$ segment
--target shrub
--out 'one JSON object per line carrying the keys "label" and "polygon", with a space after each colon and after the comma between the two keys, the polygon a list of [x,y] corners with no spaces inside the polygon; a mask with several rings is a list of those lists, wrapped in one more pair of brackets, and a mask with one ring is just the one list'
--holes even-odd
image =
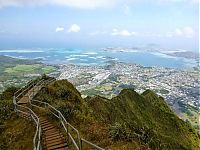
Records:
{"label": "shrub", "polygon": [[111,127],[110,125],[109,132],[109,133],[112,139],[117,140],[125,140],[129,141],[133,140],[136,136],[137,135],[133,132],[132,132],[130,128],[129,129],[125,123],[122,124],[117,122],[113,125]]}
{"label": "shrub", "polygon": [[0,96],[0,124],[4,124],[2,123],[7,119],[9,119],[14,111],[13,101],[12,101],[14,93],[18,90],[17,89],[16,87],[10,87],[6,89]]}

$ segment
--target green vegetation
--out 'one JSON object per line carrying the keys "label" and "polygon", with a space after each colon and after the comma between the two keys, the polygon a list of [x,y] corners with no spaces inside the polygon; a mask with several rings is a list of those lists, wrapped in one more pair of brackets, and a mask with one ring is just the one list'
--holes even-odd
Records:
{"label": "green vegetation", "polygon": [[99,94],[100,96],[100,92],[94,89],[87,89],[89,90],[82,91],[82,94],[86,95],[91,96]]}
{"label": "green vegetation", "polygon": [[[163,98],[158,96],[154,92],[147,90],[141,95],[136,92],[132,89],[123,89],[120,94],[110,100],[100,96],[90,97],[83,99],[80,94],[73,85],[66,80],[60,80],[52,83],[45,87],[36,95],[35,99],[41,100],[49,103],[61,111],[67,120],[80,131],[82,137],[106,149],[116,150],[121,149],[127,150],[134,149],[159,149],[164,150],[168,149],[181,150],[195,150],[199,149],[200,136],[191,126],[188,122],[185,122],[177,117],[174,113],[167,105]],[[13,109],[12,100],[13,93],[18,89],[14,87],[10,87],[0,95],[0,142],[1,140],[0,149],[32,149],[32,141],[35,131],[34,124],[16,115]],[[53,121],[53,116],[49,113],[44,111],[44,115],[48,115]],[[42,79],[48,79],[49,77],[43,74]],[[39,80],[40,78],[35,79]]]}
{"label": "green vegetation", "polygon": [[181,102],[181,101],[179,102],[178,103],[180,107],[181,105],[180,109],[182,113],[182,115],[189,119],[192,126],[199,131],[200,129],[200,121],[199,123],[200,119],[200,113],[198,109],[189,105],[187,105]]}
{"label": "green vegetation", "polygon": [[32,79],[42,74],[48,74],[53,72],[56,71],[56,67],[54,66],[46,65],[41,63],[36,60],[20,59],[3,56],[0,55],[0,93],[8,87],[11,86],[22,86],[27,82]]}
{"label": "green vegetation", "polygon": [[0,95],[0,141],[0,149],[3,150],[10,150],[14,149],[19,150],[23,150],[32,149],[33,147],[33,139],[35,132],[35,128],[33,123],[29,121],[22,118],[18,117],[14,111],[12,100],[12,97],[14,93],[18,89],[14,87],[10,87],[1,94]]}
{"label": "green vegetation", "polygon": [[10,119],[7,119],[2,126],[1,124],[0,127],[0,133],[1,131],[0,137],[0,141],[1,141],[0,145],[0,149],[3,150],[13,150],[11,149],[22,150],[33,149],[33,139],[35,132],[35,128],[33,122],[31,122],[20,117],[19,117],[15,114],[13,114]]}
{"label": "green vegetation", "polygon": [[122,90],[120,94],[110,100],[99,96],[93,97],[88,97],[84,99],[81,98],[81,94],[76,90],[72,84],[65,80],[57,81],[42,89],[35,98],[37,99],[48,102],[54,106],[62,112],[69,122],[73,124],[81,133],[83,137],[107,149],[149,149],[164,149],[195,150],[199,149],[200,135],[192,128],[190,124],[178,118],[168,106],[162,97],[157,96],[154,92],[147,90],[141,95],[136,92],[132,89],[128,89]]}
{"label": "green vegetation", "polygon": [[4,72],[9,73],[7,74],[18,75],[28,74],[35,73],[40,73],[38,74],[45,73],[47,74],[55,70],[55,68],[51,66],[45,66],[41,64],[34,64],[30,65],[22,64],[24,65],[18,64],[19,65],[14,66],[16,67],[6,68]]}
{"label": "green vegetation", "polygon": [[35,61],[31,62],[33,61],[29,61],[24,59],[18,59],[5,56],[1,56],[0,54],[0,81],[5,81],[14,77],[11,76],[13,75],[5,72],[6,68],[14,67],[18,64],[28,64],[35,63]]}
{"label": "green vegetation", "polygon": [[34,65],[17,65],[14,67],[10,68],[6,68],[5,71],[7,73],[15,74],[19,74],[29,72],[33,72],[34,70],[40,68],[38,67],[42,67],[38,64]]}
{"label": "green vegetation", "polygon": [[47,74],[52,72],[56,70],[56,68],[52,66],[46,66],[41,68],[43,72],[43,73]]}

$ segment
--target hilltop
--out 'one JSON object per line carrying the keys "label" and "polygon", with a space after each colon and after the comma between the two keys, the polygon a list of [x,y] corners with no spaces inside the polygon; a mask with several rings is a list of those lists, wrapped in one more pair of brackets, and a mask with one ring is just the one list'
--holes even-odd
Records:
{"label": "hilltop", "polygon": [[200,135],[193,129],[189,123],[185,122],[176,116],[172,110],[168,106],[162,97],[160,97],[150,90],[147,90],[140,95],[132,89],[125,89],[121,91],[119,95],[111,99],[107,99],[99,96],[82,98],[78,90],[70,83],[66,80],[61,80],[54,82],[44,88],[37,94],[35,98],[50,103],[63,113],[66,119],[80,131],[82,136],[95,143],[107,149],[135,149],[139,148],[144,149],[185,149],[199,149]]}

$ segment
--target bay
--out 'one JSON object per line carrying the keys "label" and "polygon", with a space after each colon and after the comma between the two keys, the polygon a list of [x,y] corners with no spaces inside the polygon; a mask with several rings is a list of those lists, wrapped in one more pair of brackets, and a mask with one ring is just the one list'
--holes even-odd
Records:
{"label": "bay", "polygon": [[190,68],[197,66],[197,62],[195,60],[191,59],[182,58],[178,57],[174,57],[170,56],[157,52],[140,51],[130,52],[107,51],[105,51],[101,49],[89,49],[91,50],[85,49],[86,50],[78,49],[66,49],[62,48],[64,49],[39,49],[33,50],[35,49],[15,50],[0,50],[0,55],[4,55],[13,57],[31,59],[40,59],[42,62],[50,64],[68,64],[89,65],[103,65],[108,61],[112,60],[117,61],[128,63],[134,63],[149,67],[155,66],[160,67],[177,68],[181,69]]}

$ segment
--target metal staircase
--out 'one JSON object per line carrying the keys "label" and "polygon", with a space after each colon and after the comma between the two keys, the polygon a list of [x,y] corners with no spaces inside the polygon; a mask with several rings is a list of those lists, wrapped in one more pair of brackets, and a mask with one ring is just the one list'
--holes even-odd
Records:
{"label": "metal staircase", "polygon": [[[55,81],[55,78],[50,80],[30,81],[27,85],[16,92],[13,97],[13,103],[15,108],[15,112],[20,116],[24,117],[28,119],[33,120],[36,126],[36,130],[35,135],[33,139],[33,149],[36,150],[40,150],[42,149],[51,150],[57,149],[62,150],[69,149],[84,150],[83,145],[87,145],[87,149],[91,149],[104,150],[104,149],[82,138],[81,137],[79,131],[75,128],[68,122],[66,120],[60,111],[55,108],[49,104],[48,103],[33,99],[36,94],[40,91],[42,87],[46,86],[50,83]],[[55,126],[53,123],[43,116],[42,116],[38,113],[34,112],[32,108],[34,108],[46,110],[50,112],[56,119],[56,121],[60,123],[62,128],[62,129],[65,132],[61,132],[59,127]]]}

